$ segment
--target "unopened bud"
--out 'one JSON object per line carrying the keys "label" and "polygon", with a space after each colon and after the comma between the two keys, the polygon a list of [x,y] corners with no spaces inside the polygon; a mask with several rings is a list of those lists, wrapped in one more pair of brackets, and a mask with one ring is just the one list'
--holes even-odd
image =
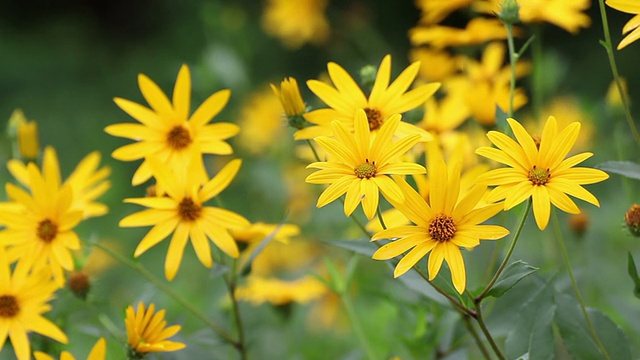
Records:
{"label": "unopened bud", "polygon": [[71,273],[69,276],[68,283],[69,290],[77,297],[82,300],[86,300],[86,298],[91,286],[89,277],[86,273],[81,271]]}
{"label": "unopened bud", "polygon": [[507,24],[514,24],[520,21],[519,12],[519,6],[516,0],[504,0],[501,6],[501,10],[497,17],[504,23]]}
{"label": "unopened bud", "polygon": [[635,236],[640,237],[640,205],[634,203],[625,214],[625,222],[631,234]]}
{"label": "unopened bud", "polygon": [[569,217],[569,227],[578,237],[582,237],[589,225],[589,216],[583,212],[578,214],[574,214]]}

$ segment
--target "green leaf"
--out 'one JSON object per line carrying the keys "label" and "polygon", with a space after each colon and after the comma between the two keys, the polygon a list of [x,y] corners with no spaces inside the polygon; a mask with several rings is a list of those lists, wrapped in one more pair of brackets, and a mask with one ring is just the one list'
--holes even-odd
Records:
{"label": "green leaf", "polygon": [[367,239],[363,239],[361,240],[328,240],[322,241],[328,244],[349,250],[354,252],[371,258],[375,252],[378,248],[376,245]]}
{"label": "green leaf", "polygon": [[499,131],[504,133],[507,134],[511,134],[511,130],[506,120],[509,116],[508,115],[500,106],[496,105],[495,118],[496,122],[496,126]]}
{"label": "green leaf", "polygon": [[640,179],[640,164],[628,161],[608,161],[606,162],[595,166],[595,167],[607,172],[618,174],[629,178],[636,179]]}
{"label": "green leaf", "polygon": [[[419,294],[440,304],[450,306],[452,305],[449,302],[444,296],[439,293],[424,279],[415,271],[409,271],[396,279],[399,281],[409,289]],[[394,265],[391,262],[387,262],[393,272]]]}
{"label": "green leaf", "polygon": [[634,295],[639,298],[640,298],[640,276],[638,275],[636,266],[633,257],[629,251],[628,253],[628,273],[633,281],[634,283]]}
{"label": "green leaf", "polygon": [[[558,307],[554,319],[565,346],[574,359],[591,359],[602,358],[597,346],[591,335],[583,314],[575,298],[562,294],[557,294],[555,300]],[[594,309],[586,309],[597,335],[608,353],[610,359],[623,360],[632,359],[630,346],[627,338],[621,328],[605,315],[598,310]]]}
{"label": "green leaf", "polygon": [[487,294],[487,296],[492,296],[498,298],[502,296],[520,281],[520,280],[538,270],[538,268],[532,266],[520,260],[519,260],[508,265],[503,272],[498,280]]}

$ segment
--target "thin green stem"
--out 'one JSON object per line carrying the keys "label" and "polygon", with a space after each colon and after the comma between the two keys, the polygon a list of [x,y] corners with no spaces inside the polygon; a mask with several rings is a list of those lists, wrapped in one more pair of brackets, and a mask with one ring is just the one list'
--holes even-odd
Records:
{"label": "thin green stem", "polygon": [[239,353],[242,360],[246,360],[247,356],[244,338],[244,331],[239,309],[239,305],[235,294],[236,290],[237,263],[236,259],[232,259],[231,270],[229,273],[228,278],[224,277],[228,288],[228,292],[231,299],[233,317],[237,327],[238,337],[237,342],[235,346]]}
{"label": "thin green stem", "polygon": [[351,324],[354,332],[360,344],[365,351],[368,359],[372,360],[376,359],[375,353],[368,342],[354,308],[349,295],[346,289],[343,294],[339,294],[344,307]]}
{"label": "thin green stem", "polygon": [[598,336],[588,313],[584,302],[581,295],[570,264],[568,254],[565,246],[556,211],[553,209],[553,219],[556,236],[562,255],[564,263],[566,267],[576,296],[587,324],[590,334],[597,345],[598,349],[605,359],[609,360],[611,359],[609,355]]}
{"label": "thin green stem", "polygon": [[637,129],[630,110],[630,104],[628,95],[624,90],[615,59],[613,49],[605,7],[604,0],[599,0],[599,4],[605,40],[600,42],[604,47],[607,53],[609,62],[614,80],[622,101],[627,122],[637,143],[640,144],[640,134]]}
{"label": "thin green stem", "polygon": [[378,205],[377,212],[377,216],[381,226],[385,231],[387,228],[387,227],[385,223],[379,206]]}
{"label": "thin green stem", "polygon": [[543,100],[543,62],[542,29],[541,25],[535,24],[537,25],[533,25],[533,29],[535,40],[532,45],[532,61],[533,65],[532,86],[532,106],[535,120],[540,119]]}
{"label": "thin green stem", "polygon": [[522,230],[527,217],[530,211],[532,205],[532,201],[530,198],[527,202],[526,208],[521,218],[517,227],[511,243],[503,260],[501,264],[491,280],[487,285],[483,291],[475,300],[476,303],[480,303],[491,289],[498,279],[508,262],[511,255],[514,250]]}
{"label": "thin green stem", "polygon": [[312,151],[313,154],[315,159],[319,162],[321,161],[317,152],[311,141],[307,139],[306,141]]}
{"label": "thin green stem", "polygon": [[236,347],[238,346],[238,342],[228,335],[225,330],[220,327],[209,319],[186,299],[177,293],[166,284],[152,274],[138,263],[131,260],[96,242],[84,242],[87,244],[95,247],[101,250],[124,265],[139,273],[167,295],[171,297],[193,315],[199,319],[226,342]]}
{"label": "thin green stem", "polygon": [[480,301],[475,303],[477,317],[476,318],[477,322],[481,329],[481,330],[489,342],[490,345],[497,357],[502,360],[507,360],[506,356],[502,352],[497,345],[484,321],[482,313]]}
{"label": "thin green stem", "polygon": [[518,55],[516,53],[514,43],[513,24],[506,22],[505,26],[507,30],[507,37],[508,47],[510,62],[511,75],[510,84],[509,108],[507,113],[509,117],[513,117],[514,111],[515,85],[516,87],[516,64],[518,59]]}
{"label": "thin green stem", "polygon": [[476,344],[486,360],[491,358],[488,351],[479,336],[471,321],[471,317],[467,315],[462,315],[463,321],[465,325],[465,326],[473,338]]}
{"label": "thin green stem", "polygon": [[449,300],[450,303],[463,314],[470,316],[474,318],[476,317],[476,313],[470,309],[465,306],[453,296],[449,294],[443,289],[436,284],[429,280],[429,277],[421,270],[416,266],[412,268],[439,293]]}

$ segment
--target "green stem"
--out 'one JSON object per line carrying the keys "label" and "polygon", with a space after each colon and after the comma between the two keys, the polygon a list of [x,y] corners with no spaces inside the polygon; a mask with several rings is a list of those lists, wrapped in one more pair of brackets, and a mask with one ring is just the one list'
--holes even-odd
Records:
{"label": "green stem", "polygon": [[465,325],[465,326],[474,339],[475,342],[485,359],[490,359],[490,355],[489,355],[488,351],[484,345],[472,323],[471,322],[471,317],[467,315],[462,315],[463,321]]}
{"label": "green stem", "polygon": [[533,28],[535,40],[532,45],[532,61],[533,65],[532,88],[532,106],[535,120],[540,119],[542,109],[543,95],[543,66],[542,62],[543,58],[542,34],[541,25],[535,24]]}
{"label": "green stem", "polygon": [[474,301],[479,304],[483,300],[486,295],[491,289],[498,279],[508,262],[511,255],[514,250],[522,230],[527,217],[532,205],[532,201],[530,198],[527,202],[526,208],[521,218],[514,235],[512,241],[502,262],[500,266],[496,272],[491,280],[480,295]]}
{"label": "green stem", "polygon": [[599,0],[600,11],[602,22],[605,40],[600,42],[604,47],[607,53],[609,62],[614,80],[622,101],[627,122],[637,143],[640,144],[640,134],[637,129],[630,110],[630,104],[628,96],[624,90],[615,59],[613,49],[605,7],[604,0]]}
{"label": "green stem", "polygon": [[316,161],[320,162],[321,161],[317,152],[311,141],[307,139],[306,141],[309,146],[311,149],[314,156],[316,160]]}
{"label": "green stem", "polygon": [[349,295],[346,290],[341,294],[339,294],[344,307],[351,324],[354,332],[360,344],[364,349],[367,355],[367,359],[374,360],[376,359],[375,353],[368,342],[354,308]]}
{"label": "green stem", "polygon": [[499,359],[504,360],[508,359],[502,352],[497,345],[484,321],[481,309],[481,303],[476,301],[475,305],[476,309],[476,313],[477,315],[476,319],[483,333],[489,342],[494,352]]}
{"label": "green stem", "polygon": [[586,307],[581,295],[571,268],[567,251],[565,246],[556,211],[553,208],[553,219],[556,236],[562,255],[564,263],[567,269],[575,294],[580,306],[591,336],[597,345],[598,349],[605,359],[609,360],[611,359],[595,331],[595,329],[586,309]]}
{"label": "green stem", "polygon": [[381,226],[385,231],[387,228],[387,227],[385,223],[379,206],[378,207],[377,212],[377,216]]}
{"label": "green stem", "polygon": [[508,114],[510,118],[514,116],[514,100],[515,96],[516,74],[516,65],[518,56],[516,53],[514,44],[513,25],[510,23],[504,23],[507,31],[507,38],[509,54],[511,74],[510,85],[509,105]]}
{"label": "green stem", "polygon": [[449,300],[450,303],[463,314],[470,316],[474,318],[476,317],[476,313],[465,306],[453,296],[449,294],[443,289],[433,282],[429,280],[429,277],[421,270],[416,266],[412,268],[439,293]]}
{"label": "green stem", "polygon": [[193,315],[199,319],[226,342],[236,347],[238,346],[238,342],[226,333],[225,330],[220,327],[209,319],[186,299],[174,291],[166,284],[160,280],[139,264],[121,255],[98,243],[92,242],[84,242],[87,244],[95,247],[101,250],[128,267],[137,272],[148,280],[167,295],[171,297]]}
{"label": "green stem", "polygon": [[237,263],[236,259],[232,259],[231,270],[229,273],[229,278],[225,277],[224,278],[228,288],[228,292],[231,299],[233,316],[235,322],[237,327],[238,336],[238,340],[235,345],[235,346],[239,353],[242,360],[246,360],[247,356],[244,338],[244,331],[240,315],[239,306],[235,293],[236,293],[236,287]]}

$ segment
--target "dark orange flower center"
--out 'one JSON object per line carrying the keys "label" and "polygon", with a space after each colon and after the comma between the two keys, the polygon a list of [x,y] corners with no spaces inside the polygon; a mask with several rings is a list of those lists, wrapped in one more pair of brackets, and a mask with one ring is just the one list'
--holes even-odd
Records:
{"label": "dark orange flower center", "polygon": [[531,181],[533,185],[546,185],[551,177],[551,175],[548,169],[537,168],[534,164],[533,168],[529,172],[528,177],[530,181]]}
{"label": "dark orange flower center", "polygon": [[369,125],[369,127],[371,131],[379,129],[382,125],[383,124],[383,120],[382,115],[379,110],[371,108],[364,108],[364,110],[366,114]]}
{"label": "dark orange flower center", "polygon": [[375,162],[376,161],[370,162],[368,158],[367,160],[366,158],[366,162],[361,164],[356,167],[354,171],[356,176],[359,178],[364,179],[364,178],[369,179],[376,176],[377,168]]}
{"label": "dark orange flower center", "polygon": [[71,291],[79,298],[84,300],[89,292],[91,285],[89,276],[85,272],[80,271],[70,274],[68,281],[68,286]]}
{"label": "dark orange flower center", "polygon": [[636,236],[640,236],[640,205],[634,203],[625,214],[624,218],[627,225],[632,234]]}
{"label": "dark orange flower center", "polygon": [[456,231],[456,227],[455,223],[451,217],[443,214],[438,214],[435,218],[431,220],[428,230],[430,237],[434,240],[440,242],[445,242],[451,240],[455,235]]}
{"label": "dark orange flower center", "polygon": [[178,211],[181,218],[185,221],[192,221],[197,220],[200,216],[202,211],[202,207],[198,204],[193,201],[190,197],[185,197],[180,203],[178,207]]}
{"label": "dark orange flower center", "polygon": [[178,125],[171,129],[167,135],[167,142],[169,146],[176,150],[180,150],[186,147],[192,143],[192,139],[189,132],[186,128],[181,125]]}
{"label": "dark orange flower center", "polygon": [[47,243],[52,242],[55,238],[57,234],[58,230],[58,226],[53,222],[49,219],[45,219],[38,224],[37,232],[37,236],[43,241]]}
{"label": "dark orange flower center", "polygon": [[17,315],[20,311],[20,307],[17,300],[14,296],[10,295],[2,295],[0,298],[0,318],[11,318]]}

